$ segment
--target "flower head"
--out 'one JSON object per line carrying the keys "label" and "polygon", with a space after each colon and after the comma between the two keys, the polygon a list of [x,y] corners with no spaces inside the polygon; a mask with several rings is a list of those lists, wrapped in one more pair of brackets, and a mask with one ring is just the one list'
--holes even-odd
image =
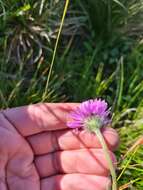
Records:
{"label": "flower head", "polygon": [[103,100],[99,99],[92,99],[87,101],[86,101],[80,104],[80,106],[75,109],[70,115],[71,115],[71,121],[70,121],[67,123],[68,127],[73,128],[85,128],[93,132],[95,128],[100,128],[110,122],[109,116],[110,112],[108,108],[108,104]]}

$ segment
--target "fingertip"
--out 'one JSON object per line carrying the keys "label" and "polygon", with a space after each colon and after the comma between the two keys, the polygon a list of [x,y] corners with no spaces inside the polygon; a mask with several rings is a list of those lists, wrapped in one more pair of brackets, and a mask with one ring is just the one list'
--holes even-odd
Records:
{"label": "fingertip", "polygon": [[107,179],[106,177],[105,188],[106,190],[110,190],[112,185],[111,182],[111,178],[109,176]]}
{"label": "fingertip", "polygon": [[116,130],[112,128],[108,127],[106,127],[102,129],[102,132],[105,139],[109,148],[113,151],[114,151],[118,148],[120,140],[119,141],[119,136]]}

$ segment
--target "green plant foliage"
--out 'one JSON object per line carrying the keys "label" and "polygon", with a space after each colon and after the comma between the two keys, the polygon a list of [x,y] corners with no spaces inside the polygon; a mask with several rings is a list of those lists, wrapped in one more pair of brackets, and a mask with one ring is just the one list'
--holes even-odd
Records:
{"label": "green plant foliage", "polygon": [[111,39],[113,35],[117,33],[121,33],[128,32],[128,35],[137,35],[140,33],[142,33],[141,28],[141,24],[143,9],[143,1],[137,0],[129,0],[131,1],[125,0],[100,0],[102,1],[94,0],[78,0],[79,6],[83,8],[84,6],[85,14],[89,18],[89,22],[94,33],[95,39],[98,40],[105,39],[106,41]]}

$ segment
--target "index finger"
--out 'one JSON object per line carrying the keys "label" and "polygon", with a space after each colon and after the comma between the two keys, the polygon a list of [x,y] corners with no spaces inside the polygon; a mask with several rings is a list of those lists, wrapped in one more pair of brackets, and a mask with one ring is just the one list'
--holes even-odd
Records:
{"label": "index finger", "polygon": [[74,109],[78,106],[78,103],[40,103],[38,104],[20,107],[4,110],[3,113],[6,118],[23,136],[27,136],[50,130],[58,130],[67,128],[66,123],[68,119],[68,114]]}

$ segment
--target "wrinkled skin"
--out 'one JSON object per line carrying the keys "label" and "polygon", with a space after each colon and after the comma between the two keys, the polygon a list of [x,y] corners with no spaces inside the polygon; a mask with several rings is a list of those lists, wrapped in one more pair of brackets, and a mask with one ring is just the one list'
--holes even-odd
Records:
{"label": "wrinkled skin", "polygon": [[[78,104],[63,103],[65,104],[58,103],[60,104],[39,104],[4,110],[0,113],[0,190],[107,190],[111,184],[109,176],[110,172],[100,144],[95,135],[82,130],[78,132],[71,130],[66,127],[69,112],[73,110]],[[104,128],[102,131],[109,148],[113,162],[117,162],[113,153],[112,153],[116,148],[118,144],[118,136],[114,129],[108,128]]]}

